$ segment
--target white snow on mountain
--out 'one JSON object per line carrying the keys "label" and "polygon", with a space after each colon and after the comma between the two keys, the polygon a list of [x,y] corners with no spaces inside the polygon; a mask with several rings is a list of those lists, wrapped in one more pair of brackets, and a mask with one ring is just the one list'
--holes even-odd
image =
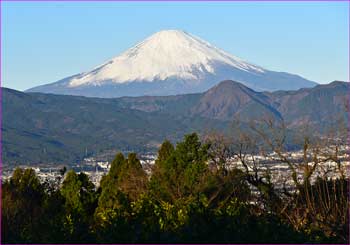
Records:
{"label": "white snow on mountain", "polygon": [[316,83],[294,74],[271,71],[245,61],[226,52],[191,34],[178,30],[165,30],[154,34],[118,56],[89,71],[64,78],[56,82],[35,87],[26,91],[31,92],[36,92],[109,98],[110,97],[156,95],[171,95],[203,92],[224,80],[233,80],[241,83],[255,90],[260,91],[293,90],[316,85]]}
{"label": "white snow on mountain", "polygon": [[83,85],[101,85],[105,81],[116,83],[123,83],[133,81],[147,81],[164,80],[171,77],[176,77],[180,79],[186,79],[195,80],[200,78],[197,71],[215,74],[215,69],[214,64],[220,62],[247,72],[262,73],[266,71],[262,68],[248,63],[217,48],[205,41],[183,31],[175,30],[164,30],[154,34],[142,42],[129,49],[125,52],[118,56],[88,72],[82,74],[72,79],[69,83],[68,87],[75,87]]}

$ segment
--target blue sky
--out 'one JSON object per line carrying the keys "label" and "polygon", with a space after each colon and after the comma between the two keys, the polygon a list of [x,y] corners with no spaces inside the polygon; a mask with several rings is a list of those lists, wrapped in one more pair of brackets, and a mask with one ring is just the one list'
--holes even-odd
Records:
{"label": "blue sky", "polygon": [[2,86],[22,90],[42,84],[53,82],[65,77],[88,70],[125,50],[155,32],[165,29],[181,29],[200,37],[220,48],[239,57],[270,70],[291,72],[321,83],[327,83],[334,80],[348,80],[349,32],[349,2],[252,2],[248,3],[238,2],[162,2],[26,2],[2,2],[2,31],[1,35],[2,47]]}

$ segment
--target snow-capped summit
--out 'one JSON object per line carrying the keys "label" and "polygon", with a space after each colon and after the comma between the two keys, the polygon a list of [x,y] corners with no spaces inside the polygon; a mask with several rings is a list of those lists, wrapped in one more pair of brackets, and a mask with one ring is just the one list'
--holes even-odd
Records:
{"label": "snow-capped summit", "polygon": [[69,86],[74,87],[86,84],[99,85],[106,81],[118,83],[123,83],[133,81],[145,81],[164,80],[171,77],[176,77],[180,79],[200,79],[200,72],[205,72],[215,74],[215,70],[214,66],[215,62],[221,62],[244,71],[263,72],[263,69],[249,64],[216,48],[204,41],[183,31],[175,30],[166,30],[155,33],[144,41],[131,48],[122,54],[96,68],[91,72],[84,73],[80,76],[75,78],[70,81]]}
{"label": "snow-capped summit", "polygon": [[28,91],[57,93],[103,97],[110,97],[148,95],[164,95],[194,92],[201,92],[223,80],[232,79],[241,82],[254,89],[263,90],[294,89],[313,86],[314,83],[300,77],[286,73],[280,73],[269,71],[263,68],[249,63],[222,50],[195,36],[180,30],[163,30],[152,35],[120,55],[115,57],[90,71],[78,74],[59,81],[55,83],[37,87]]}

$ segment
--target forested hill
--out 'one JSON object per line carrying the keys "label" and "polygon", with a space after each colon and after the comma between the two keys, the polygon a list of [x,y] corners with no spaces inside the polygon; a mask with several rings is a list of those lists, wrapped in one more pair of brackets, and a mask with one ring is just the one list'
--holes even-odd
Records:
{"label": "forested hill", "polygon": [[111,151],[135,151],[140,153],[148,151],[155,151],[161,142],[166,138],[176,143],[185,133],[228,129],[232,120],[238,119],[244,122],[258,121],[264,118],[283,119],[290,128],[298,128],[307,124],[317,129],[337,126],[330,124],[344,118],[348,101],[349,83],[337,82],[295,91],[257,92],[239,83],[232,81],[224,81],[204,93],[172,96],[160,96],[126,97],[115,99],[85,98],[87,97],[33,93],[24,93],[2,87],[3,103],[2,145],[4,164],[35,163],[43,162],[48,163],[55,163],[80,161],[83,157],[101,154]]}
{"label": "forested hill", "polygon": [[135,151],[141,153],[145,151],[156,150],[160,142],[167,138],[173,141],[180,139],[184,134],[206,128],[226,127],[226,123],[215,120],[203,120],[186,115],[162,113],[157,111],[147,112],[123,107],[117,99],[104,99],[33,93],[25,93],[3,88],[3,125],[2,132],[3,164],[36,163],[42,162],[51,163],[70,163],[80,160],[84,157],[99,154],[109,150],[118,151]]}

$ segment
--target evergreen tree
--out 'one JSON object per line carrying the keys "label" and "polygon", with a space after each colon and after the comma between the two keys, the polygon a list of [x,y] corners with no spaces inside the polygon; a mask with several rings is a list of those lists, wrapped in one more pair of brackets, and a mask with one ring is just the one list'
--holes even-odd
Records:
{"label": "evergreen tree", "polygon": [[12,177],[9,181],[5,181],[2,185],[2,218],[3,226],[2,235],[3,241],[13,243],[34,243],[40,241],[41,217],[43,213],[43,203],[45,199],[45,194],[44,189],[33,169],[24,169],[17,168],[14,172]]}
{"label": "evergreen tree", "polygon": [[193,133],[193,134],[186,135],[184,141],[177,144],[176,148],[173,151],[172,145],[165,141],[159,152],[160,157],[155,166],[156,171],[154,175],[152,175],[150,184],[151,192],[158,200],[165,200],[173,203],[179,200],[197,196],[205,191],[209,173],[207,162],[209,156],[208,151],[209,146],[200,142],[197,134]]}
{"label": "evergreen tree", "polygon": [[64,234],[67,239],[73,241],[87,241],[91,238],[88,227],[90,226],[95,209],[97,205],[97,195],[93,184],[85,173],[77,174],[72,170],[67,173],[66,177],[63,182],[61,190],[62,195],[65,201]]}

